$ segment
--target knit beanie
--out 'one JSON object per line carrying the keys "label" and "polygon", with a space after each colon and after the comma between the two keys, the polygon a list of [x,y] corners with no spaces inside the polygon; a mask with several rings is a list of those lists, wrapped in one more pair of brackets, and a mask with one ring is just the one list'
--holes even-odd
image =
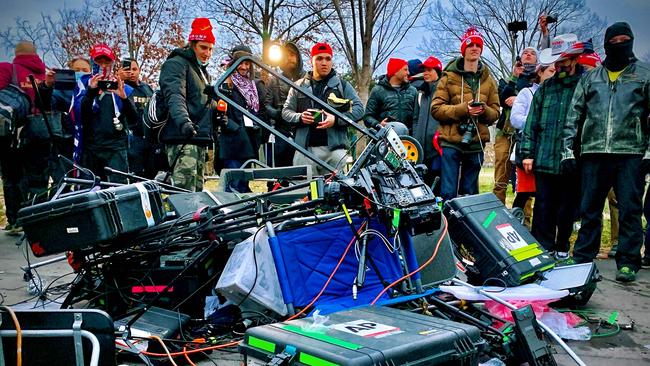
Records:
{"label": "knit beanie", "polygon": [[422,71],[422,61],[418,59],[413,59],[408,61],[408,66],[409,74],[410,76],[414,76],[421,73]]}
{"label": "knit beanie", "polygon": [[212,29],[213,29],[209,19],[207,18],[195,18],[191,25],[192,29],[187,40],[192,41],[202,41],[210,43],[215,45],[215,38]]}
{"label": "knit beanie", "polygon": [[387,77],[389,78],[393,76],[394,75],[405,66],[409,66],[406,60],[395,58],[390,58],[387,65]]}
{"label": "knit beanie", "polygon": [[461,55],[465,56],[464,54],[466,47],[472,43],[478,44],[482,50],[484,44],[482,36],[476,27],[472,26],[467,29],[466,33],[462,36],[461,41]]}

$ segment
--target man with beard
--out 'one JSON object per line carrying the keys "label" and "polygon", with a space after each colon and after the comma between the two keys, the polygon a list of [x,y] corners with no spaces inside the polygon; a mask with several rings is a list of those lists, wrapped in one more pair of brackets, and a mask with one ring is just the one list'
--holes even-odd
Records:
{"label": "man with beard", "polygon": [[[276,78],[271,78],[270,80],[265,102],[266,113],[273,124],[274,128],[285,136],[293,138],[295,131],[295,126],[282,118],[282,110],[288,94],[290,90],[290,86]],[[300,52],[295,44],[289,42],[284,45],[284,58],[280,67],[283,76],[294,82],[303,77],[305,73]],[[271,137],[274,141],[273,166],[291,166],[295,151],[291,146],[282,139]]]}
{"label": "man with beard", "polygon": [[641,217],[644,179],[650,167],[648,116],[650,112],[650,66],[636,60],[633,51],[634,36],[628,23],[618,22],[606,29],[604,46],[606,57],[603,64],[585,75],[577,85],[566,121],[563,134],[564,140],[563,165],[573,170],[577,170],[576,154],[581,159],[582,195],[581,205],[582,223],[574,249],[574,260],[579,263],[592,261],[599,252],[602,223],[602,212],[605,199],[612,186],[618,201],[619,215],[619,245],[615,256],[618,272],[615,280],[623,282],[633,282],[641,264],[640,247],[643,242],[643,234]]}

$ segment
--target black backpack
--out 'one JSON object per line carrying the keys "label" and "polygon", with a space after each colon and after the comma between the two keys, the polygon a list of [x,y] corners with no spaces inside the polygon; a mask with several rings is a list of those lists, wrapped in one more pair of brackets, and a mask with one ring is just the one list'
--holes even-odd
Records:
{"label": "black backpack", "polygon": [[12,64],[13,68],[12,83],[0,90],[0,137],[13,136],[16,129],[24,124],[27,117],[30,113],[31,107],[31,102],[29,97],[18,85],[16,70],[16,66]]}
{"label": "black backpack", "polygon": [[169,117],[169,110],[164,98],[162,91],[159,89],[154,92],[146,106],[143,117],[144,129],[144,136],[147,141],[157,144],[160,143],[160,133],[166,124]]}

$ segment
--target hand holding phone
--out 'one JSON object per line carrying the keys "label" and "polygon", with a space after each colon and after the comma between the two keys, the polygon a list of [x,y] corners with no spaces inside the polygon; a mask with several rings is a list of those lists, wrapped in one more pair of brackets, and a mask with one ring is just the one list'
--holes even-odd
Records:
{"label": "hand holding phone", "polygon": [[309,112],[311,114],[314,123],[319,123],[323,121],[324,120],[323,116],[323,112],[322,110],[314,109],[308,109],[307,112]]}

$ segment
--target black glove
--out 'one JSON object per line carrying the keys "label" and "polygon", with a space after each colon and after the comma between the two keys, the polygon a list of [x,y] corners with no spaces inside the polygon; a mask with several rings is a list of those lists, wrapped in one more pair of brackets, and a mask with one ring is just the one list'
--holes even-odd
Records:
{"label": "black glove", "polygon": [[571,159],[566,159],[561,161],[560,167],[561,169],[561,173],[565,175],[574,175],[578,173],[578,167],[577,160],[574,158],[569,158]]}
{"label": "black glove", "polygon": [[650,159],[642,159],[641,162],[640,169],[643,175],[644,174],[650,174]]}
{"label": "black glove", "polygon": [[185,122],[181,127],[181,134],[189,138],[194,136],[198,133],[197,132],[192,122]]}

